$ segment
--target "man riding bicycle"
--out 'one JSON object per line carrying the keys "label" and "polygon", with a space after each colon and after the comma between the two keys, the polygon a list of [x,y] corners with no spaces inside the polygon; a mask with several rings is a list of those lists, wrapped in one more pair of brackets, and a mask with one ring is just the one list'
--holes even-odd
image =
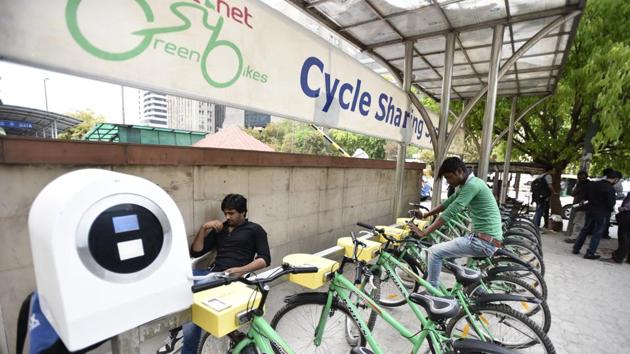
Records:
{"label": "man riding bicycle", "polygon": [[470,211],[472,226],[472,233],[456,239],[431,246],[427,251],[428,281],[434,286],[438,286],[443,258],[470,257],[488,257],[493,255],[497,248],[501,247],[503,238],[500,213],[494,196],[484,181],[470,173],[462,160],[456,157],[451,157],[444,160],[438,171],[438,178],[444,177],[451,187],[459,187],[456,192],[440,205],[425,214],[420,211],[416,211],[416,215],[420,218],[424,218],[442,213],[434,222],[421,232],[415,225],[411,226],[413,231],[420,237],[424,237],[447,223],[466,208]]}

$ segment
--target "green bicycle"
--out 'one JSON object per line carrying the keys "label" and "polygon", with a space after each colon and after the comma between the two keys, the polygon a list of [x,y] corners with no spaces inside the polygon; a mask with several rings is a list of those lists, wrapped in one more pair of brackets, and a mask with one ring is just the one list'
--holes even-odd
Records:
{"label": "green bicycle", "polygon": [[[387,241],[376,262],[370,269],[374,274],[380,274],[381,282],[387,284],[394,284],[397,288],[396,296],[400,295],[404,303],[408,303],[409,287],[398,274],[404,274],[414,282],[414,290],[417,291],[419,286],[423,286],[430,294],[455,298],[462,310],[449,322],[445,332],[450,336],[461,337],[472,337],[501,344],[509,348],[523,351],[551,353],[556,352],[544,331],[525,313],[511,308],[507,304],[516,304],[533,308],[540,307],[542,302],[535,296],[524,296],[519,294],[491,293],[478,294],[471,298],[466,288],[472,284],[477,284],[481,279],[481,272],[461,266],[452,262],[444,262],[444,267],[455,276],[455,284],[448,288],[441,283],[438,289],[431,286],[417,271],[416,263],[403,253],[413,247],[407,247],[402,249],[391,246],[395,244],[419,245],[421,241],[411,238],[395,239],[385,234],[384,230],[362,223],[357,224],[363,227],[368,228],[384,237]],[[381,304],[392,294],[388,289],[381,289]],[[385,306],[391,306],[393,302],[385,302]],[[393,306],[400,306],[396,302]]]}
{"label": "green bicycle", "polygon": [[[284,264],[279,269],[266,278],[249,277],[238,278],[220,277],[209,282],[193,286],[191,290],[195,293],[210,289],[214,289],[234,282],[238,282],[255,287],[255,289],[250,289],[251,296],[244,311],[237,314],[236,318],[221,319],[231,322],[236,321],[240,324],[251,322],[249,329],[246,334],[239,333],[230,335],[232,342],[227,352],[235,354],[242,353],[283,353],[292,354],[296,353],[266,321],[263,317],[265,303],[269,294],[270,288],[267,284],[285,275],[290,274],[317,273],[319,268],[312,266],[292,266]],[[204,332],[199,344],[198,353],[208,353],[213,352],[218,349],[212,346],[217,344],[208,332]],[[229,309],[230,304],[224,304],[219,300],[210,298],[210,305]],[[258,305],[254,307],[256,291],[262,295]],[[196,316],[193,312],[193,321]]]}
{"label": "green bicycle", "polygon": [[[457,300],[426,294],[416,293],[409,296],[411,309],[420,321],[421,329],[416,331],[410,330],[379,305],[373,298],[355,284],[360,279],[362,289],[372,283],[375,275],[371,273],[366,262],[357,260],[357,250],[366,245],[352,233],[352,239],[354,246],[352,258],[344,256],[340,267],[332,274],[328,292],[310,292],[288,296],[285,300],[286,305],[277,312],[270,325],[293,347],[300,349],[300,353],[322,352],[329,353],[385,353],[385,349],[377,342],[362,313],[357,307],[357,300],[352,298],[351,294],[356,294],[366,305],[412,345],[411,353],[417,353],[425,340],[433,353],[514,353],[508,349],[492,343],[471,339],[452,339],[443,331],[446,320],[456,315],[460,310]],[[348,279],[343,275],[344,267],[349,264],[357,264],[355,282]],[[364,348],[367,342],[371,350]],[[391,352],[391,348],[387,348],[387,352]]]}
{"label": "green bicycle", "polygon": [[[471,306],[473,302],[478,304],[490,301],[494,304],[501,303],[526,316],[547,333],[550,327],[551,317],[548,305],[538,291],[521,279],[499,272],[488,275],[477,270],[479,262],[492,261],[471,259],[467,266],[460,269],[452,269],[459,266],[453,263],[447,263],[445,268],[455,275],[460,274],[461,279],[457,279],[456,286],[450,288],[442,295],[455,296],[455,290],[462,290],[465,294],[460,303],[461,307]],[[381,229],[358,223],[387,239],[383,252],[389,255],[382,254],[375,266],[383,268],[384,263],[392,267],[391,271],[382,271],[379,279],[381,287],[379,303],[384,306],[391,307],[396,307],[407,303],[407,292],[416,292],[427,283],[424,277],[426,266],[422,259],[422,249],[431,246],[428,242],[410,237],[395,239],[388,235]],[[394,278],[397,278],[404,285],[406,292],[402,291]],[[496,267],[497,271],[506,270],[508,267]],[[471,276],[465,278],[466,273]],[[443,292],[447,289],[442,287]]]}

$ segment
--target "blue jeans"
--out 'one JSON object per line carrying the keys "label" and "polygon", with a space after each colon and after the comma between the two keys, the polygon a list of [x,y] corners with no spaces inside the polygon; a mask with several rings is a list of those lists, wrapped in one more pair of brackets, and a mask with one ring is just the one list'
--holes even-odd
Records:
{"label": "blue jeans", "polygon": [[536,209],[533,221],[536,227],[540,227],[540,222],[542,217],[544,217],[546,221],[547,220],[549,216],[549,199],[544,200],[536,203]]}
{"label": "blue jeans", "polygon": [[[183,332],[183,344],[181,354],[196,354],[201,335],[201,328],[190,321],[182,326]],[[193,276],[200,276],[208,274],[211,271],[208,269],[193,269]],[[193,281],[195,285],[207,282],[212,280],[212,278],[208,278],[208,279],[200,281],[199,280]]]}
{"label": "blue jeans", "polygon": [[584,226],[577,237],[576,241],[573,247],[574,252],[579,252],[585,242],[587,235],[591,234],[592,235],[589,247],[587,250],[587,254],[592,255],[596,252],[598,245],[607,225],[607,221],[608,215],[600,216],[594,215],[587,212],[585,218],[585,222]]}
{"label": "blue jeans", "polygon": [[434,245],[428,248],[428,280],[435,288],[439,283],[439,279],[442,267],[442,260],[445,258],[470,257],[491,257],[497,249],[494,245],[475,237],[472,233],[467,235],[445,242]]}

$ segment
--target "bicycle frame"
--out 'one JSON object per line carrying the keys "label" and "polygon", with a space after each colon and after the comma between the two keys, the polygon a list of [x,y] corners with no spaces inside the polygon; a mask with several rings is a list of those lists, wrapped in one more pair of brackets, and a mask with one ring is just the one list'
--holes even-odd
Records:
{"label": "bicycle frame", "polygon": [[490,339],[487,336],[489,332],[482,321],[482,325],[486,330],[485,332],[480,329],[477,322],[469,309],[470,303],[467,298],[463,293],[461,284],[457,283],[450,291],[442,284],[437,288],[433,287],[430,283],[408,268],[407,265],[399,260],[387,251],[381,253],[375,267],[379,267],[385,271],[389,277],[391,277],[397,287],[405,297],[407,303],[422,323],[424,316],[419,310],[418,306],[414,303],[408,300],[409,292],[398,275],[395,273],[394,267],[400,269],[410,276],[421,285],[426,288],[429,293],[436,296],[455,296],[458,300],[459,304],[466,314],[475,332],[479,335],[481,340],[486,341]]}
{"label": "bicycle frame", "polygon": [[[352,317],[356,320],[359,325],[359,329],[366,339],[369,345],[376,354],[380,354],[384,353],[383,349],[377,343],[372,333],[363,319],[359,311],[350,298],[350,293],[355,293],[362,299],[384,320],[402,336],[412,343],[412,353],[417,353],[424,340],[428,337],[434,343],[444,342],[449,339],[437,330],[434,322],[425,317],[420,310],[419,306],[413,303],[410,303],[411,308],[421,321],[422,330],[414,334],[375,302],[371,297],[358,288],[349,280],[339,272],[335,272],[330,285],[326,304],[321,314],[319,323],[316,329],[314,341],[317,344],[321,343],[324,327],[329,316],[334,298],[339,298],[349,310]],[[435,346],[436,353],[442,354],[442,350],[439,346]]]}
{"label": "bicycle frame", "polygon": [[255,315],[251,323],[251,325],[246,337],[237,344],[232,351],[233,354],[239,354],[249,345],[253,343],[262,353],[274,353],[274,350],[271,344],[273,341],[281,347],[275,349],[282,349],[287,354],[296,354],[289,346],[266,321],[262,316]]}

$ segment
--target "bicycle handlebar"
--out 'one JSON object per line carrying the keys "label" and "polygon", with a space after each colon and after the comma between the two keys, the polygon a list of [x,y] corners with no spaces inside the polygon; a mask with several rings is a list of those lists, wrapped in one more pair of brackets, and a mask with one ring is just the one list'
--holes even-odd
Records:
{"label": "bicycle handlebar", "polygon": [[267,283],[272,282],[282,276],[289,274],[315,273],[320,270],[315,266],[292,266],[285,263],[281,266],[283,270],[268,277],[259,279],[255,276],[248,278],[243,277],[233,278],[227,277],[229,276],[219,278],[202,284],[194,285],[191,287],[193,293],[229,284],[236,281],[249,285],[254,285],[262,288]]}
{"label": "bicycle handlebar", "polygon": [[379,233],[384,233],[384,229],[380,228],[376,228],[375,226],[365,223],[361,222],[357,222],[357,225],[367,229],[373,230]]}

